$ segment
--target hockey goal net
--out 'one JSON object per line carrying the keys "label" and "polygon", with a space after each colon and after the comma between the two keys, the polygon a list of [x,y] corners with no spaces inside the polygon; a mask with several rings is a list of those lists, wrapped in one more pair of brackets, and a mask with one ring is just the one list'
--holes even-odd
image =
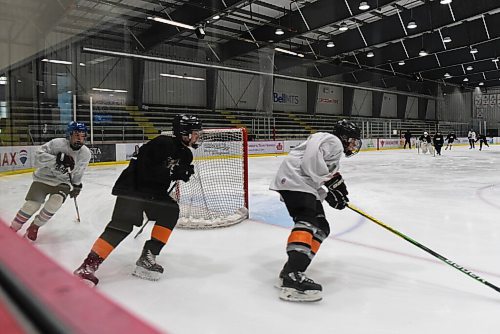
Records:
{"label": "hockey goal net", "polygon": [[179,181],[175,190],[172,195],[178,202],[180,207],[180,216],[177,226],[182,228],[195,229],[201,229],[230,226],[240,222],[248,217],[248,157],[246,128],[229,128],[227,129],[204,129],[201,134],[198,148],[193,150],[193,161],[195,173],[188,182]]}

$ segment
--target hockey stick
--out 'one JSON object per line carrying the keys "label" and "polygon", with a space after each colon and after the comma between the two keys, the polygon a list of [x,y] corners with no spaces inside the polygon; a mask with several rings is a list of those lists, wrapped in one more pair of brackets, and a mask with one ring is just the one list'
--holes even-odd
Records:
{"label": "hockey stick", "polygon": [[358,208],[351,204],[347,204],[348,208],[356,212],[362,216],[368,219],[386,229],[402,238],[423,250],[430,254],[454,268],[458,270],[479,282],[480,282],[500,293],[500,287],[494,285],[490,283],[476,274],[452,261],[439,254],[400,232],[385,224],[379,220],[369,215]]}
{"label": "hockey stick", "polygon": [[[145,227],[149,222],[151,220],[147,219],[143,224],[140,229],[136,234],[134,237],[135,240],[143,231]],[[168,195],[170,195],[170,194],[174,188],[176,186],[177,182],[174,182],[174,183],[168,191]]]}
{"label": "hockey stick", "polygon": [[[76,197],[77,196],[73,197],[76,211],[77,216],[77,220],[79,224],[81,221],[79,212],[79,208],[77,202]],[[74,188],[74,186],[72,180],[71,172],[70,172],[68,168],[68,173],[70,182],[72,187]]]}

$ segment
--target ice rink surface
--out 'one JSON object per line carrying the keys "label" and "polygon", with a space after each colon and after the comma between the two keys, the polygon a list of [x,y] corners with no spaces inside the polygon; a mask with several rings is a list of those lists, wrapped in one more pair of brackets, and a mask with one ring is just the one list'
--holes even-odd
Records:
{"label": "ice rink surface", "polygon": [[[339,212],[324,205],[333,232],[324,243],[307,274],[324,287],[323,300],[316,303],[293,303],[280,301],[274,284],[286,258],[285,245],[292,222],[277,194],[267,188],[283,157],[266,157],[249,159],[250,195],[250,219],[232,227],[213,230],[175,230],[158,260],[167,270],[159,282],[142,281],[131,274],[151,226],[137,239],[130,236],[114,251],[97,272],[100,282],[97,289],[129,310],[167,332],[176,334],[319,333],[498,333],[500,326],[500,293],[448,266],[415,246],[348,209]],[[385,223],[500,287],[500,145],[480,151],[458,146],[440,156],[418,155],[415,150],[400,150],[365,152],[341,161],[341,172],[349,189],[351,203]],[[110,219],[115,199],[109,192],[124,165],[89,168],[84,178],[84,188],[78,199],[82,222],[75,223],[75,210],[72,200],[68,200],[50,222],[39,231],[39,238],[34,245],[70,271],[78,267]],[[10,222],[22,204],[31,181],[31,174],[0,177],[0,217]]]}

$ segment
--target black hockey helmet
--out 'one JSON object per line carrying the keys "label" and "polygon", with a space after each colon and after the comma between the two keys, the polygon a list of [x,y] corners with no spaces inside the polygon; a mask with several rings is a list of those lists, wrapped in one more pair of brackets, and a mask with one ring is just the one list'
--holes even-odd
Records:
{"label": "black hockey helmet", "polygon": [[195,116],[188,115],[184,114],[179,114],[174,117],[172,125],[173,129],[173,133],[175,137],[187,136],[191,135],[192,131],[202,131],[202,122]]}
{"label": "black hockey helmet", "polygon": [[332,133],[340,139],[343,145],[346,157],[349,157],[359,152],[362,144],[361,137],[361,132],[359,128],[355,123],[349,121],[345,120],[341,120],[334,124]]}

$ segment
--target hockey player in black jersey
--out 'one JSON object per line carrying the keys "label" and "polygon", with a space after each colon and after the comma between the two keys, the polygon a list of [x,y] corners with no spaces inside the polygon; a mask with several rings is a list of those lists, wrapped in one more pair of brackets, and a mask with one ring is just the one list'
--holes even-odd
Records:
{"label": "hockey player in black jersey", "polygon": [[433,142],[435,150],[438,155],[441,155],[441,151],[442,147],[444,144],[444,140],[443,135],[439,132],[441,131],[437,131],[435,135],[434,134]]}
{"label": "hockey player in black jersey", "polygon": [[454,132],[453,131],[449,133],[446,138],[447,143],[447,147],[446,145],[445,150],[447,150],[449,148],[451,151],[453,144],[453,143],[457,138]]}
{"label": "hockey player in black jersey", "polygon": [[480,145],[480,150],[479,148],[480,152],[482,150],[483,142],[488,148],[489,146],[486,135],[485,135],[481,133],[477,136],[476,142],[479,141]]}
{"label": "hockey player in black jersey", "polygon": [[150,280],[158,280],[163,272],[163,267],[156,263],[156,257],[167,242],[173,229],[176,225],[179,215],[179,205],[169,195],[169,189],[171,182],[181,180],[188,183],[190,176],[194,173],[193,158],[191,148],[195,148],[202,126],[201,121],[194,116],[182,115],[176,115],[173,121],[173,137],[164,135],[159,136],[140,147],[137,157],[132,158],[129,165],[121,174],[113,187],[112,194],[117,196],[111,220],[101,235],[95,242],[89,254],[80,267],[73,273],[93,285],[99,283],[94,274],[100,265],[118,245],[124,239],[130,234],[134,226],[141,226],[143,222],[143,213],[147,214],[148,220],[155,221],[150,239],[145,242],[141,255],[137,261],[133,275]]}
{"label": "hockey player in black jersey", "polygon": [[286,249],[288,259],[279,275],[281,282],[280,299],[290,301],[303,301],[312,302],[321,300],[322,286],[306,276],[305,272],[324,241],[330,233],[330,227],[325,215],[322,203],[323,198],[332,207],[340,210],[345,208],[348,202],[348,192],[342,176],[338,173],[340,159],[343,154],[347,157],[351,156],[358,152],[361,146],[360,130],[354,123],[344,120],[335,124],[332,133],[319,132],[311,135],[305,142],[294,148],[284,160],[269,188],[279,193],[294,223],[293,228],[289,236]]}
{"label": "hockey player in black jersey", "polygon": [[428,133],[429,132],[424,132],[423,135],[420,136],[419,139],[420,146],[422,150],[422,153],[425,154],[429,151],[430,154],[433,154],[432,138],[431,137]]}

